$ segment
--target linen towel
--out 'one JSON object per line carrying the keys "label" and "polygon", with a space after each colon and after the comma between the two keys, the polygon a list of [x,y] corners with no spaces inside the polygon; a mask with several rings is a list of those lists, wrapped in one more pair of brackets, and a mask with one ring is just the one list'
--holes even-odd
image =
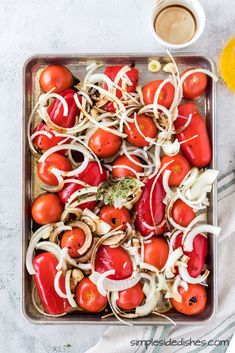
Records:
{"label": "linen towel", "polygon": [[[126,326],[119,326],[108,328],[95,346],[89,349],[86,353],[146,353],[186,353],[191,352],[196,353],[200,352],[207,353],[211,352],[216,353],[226,352],[231,353],[235,353],[235,338],[230,342],[235,331],[235,169],[219,178],[218,185],[218,224],[222,229],[221,233],[218,240],[218,256],[219,306],[217,314],[207,325],[195,327],[193,326],[182,326],[178,327],[170,326],[165,327],[161,326],[136,326],[132,327]],[[155,345],[150,342],[163,340],[169,342],[169,339],[178,341],[178,346],[168,345]],[[190,340],[199,340],[198,346],[193,344],[189,345],[180,345],[179,342]],[[135,343],[137,339],[141,342],[139,344]]]}

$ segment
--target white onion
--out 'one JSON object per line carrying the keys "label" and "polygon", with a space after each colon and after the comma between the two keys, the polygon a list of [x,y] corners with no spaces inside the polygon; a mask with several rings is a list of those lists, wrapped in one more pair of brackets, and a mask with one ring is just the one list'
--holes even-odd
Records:
{"label": "white onion", "polygon": [[166,278],[172,278],[174,277],[174,273],[172,272],[172,268],[173,270],[175,266],[175,262],[180,259],[183,254],[183,251],[181,247],[175,249],[168,257],[167,261],[164,267],[165,267],[165,270]]}
{"label": "white onion", "polygon": [[[144,227],[150,230],[154,230],[155,228],[155,227],[148,224],[144,221],[142,223]],[[144,238],[146,239],[145,236]]]}
{"label": "white onion", "polygon": [[99,292],[102,296],[106,296],[107,295],[107,291],[104,287],[104,280],[110,275],[114,275],[116,271],[114,270],[108,270],[101,274],[97,282],[97,288]]}
{"label": "white onion", "polygon": [[140,178],[139,174],[146,174],[144,173],[139,173],[134,169],[128,166],[124,165],[120,165],[122,164],[118,165],[114,165],[113,164],[112,169],[122,168],[123,170],[123,168],[128,170],[132,172],[135,176],[137,179],[141,179]]}
{"label": "white onion", "polygon": [[44,107],[49,98],[54,98],[58,99],[62,103],[64,112],[63,111],[63,115],[64,117],[68,116],[68,105],[65,99],[65,98],[60,95],[56,93],[45,93],[47,94],[42,94],[39,98],[39,105],[42,107]]}
{"label": "white onion", "polygon": [[193,167],[185,177],[182,182],[181,181],[180,187],[183,186],[188,186],[192,184],[197,178],[199,174],[199,169],[195,167]]}
{"label": "white onion", "polygon": [[209,192],[211,191],[212,185],[217,177],[219,173],[219,171],[211,169],[208,169],[202,173],[197,179],[191,187],[190,190],[191,200],[194,200],[199,197],[204,193]]}
{"label": "white onion", "polygon": [[62,298],[67,299],[67,295],[64,293],[62,291],[59,286],[59,281],[62,274],[62,271],[61,270],[57,272],[55,277],[54,280],[54,288],[57,294]]}
{"label": "white onion", "polygon": [[36,273],[33,266],[32,261],[34,250],[37,244],[41,238],[45,239],[49,238],[50,234],[53,229],[53,225],[49,224],[39,228],[34,234],[30,241],[27,251],[26,256],[26,267],[30,275],[31,274],[32,275]]}
{"label": "white onion", "polygon": [[80,269],[84,271],[88,271],[92,269],[91,263],[77,263],[76,266]]}
{"label": "white onion", "polygon": [[58,263],[56,267],[57,270],[61,270],[63,268],[65,261],[66,258],[68,254],[68,249],[69,248],[65,247],[61,249],[60,258]]}
{"label": "white onion", "polygon": [[39,131],[34,132],[31,136],[31,141],[33,141],[35,137],[42,135],[43,135],[49,138],[50,140],[53,136],[53,134],[47,131],[41,130]]}
{"label": "white onion", "polygon": [[180,149],[180,144],[177,138],[176,138],[173,143],[169,140],[166,141],[162,147],[165,154],[169,156],[173,156],[179,153]]}
{"label": "white onion", "polygon": [[165,170],[163,174],[163,186],[166,193],[170,198],[174,193],[169,186],[169,179],[171,172],[171,170]]}
{"label": "white onion", "polygon": [[73,300],[73,296],[71,292],[70,284],[70,280],[72,272],[72,270],[71,269],[66,272],[65,281],[65,286],[67,298],[71,307],[77,307],[77,305],[74,299]]}
{"label": "white onion", "polygon": [[187,235],[184,241],[184,246],[183,244],[184,251],[188,251],[189,252],[193,251],[193,243],[194,239],[198,234],[206,232],[211,233],[212,233],[218,236],[221,230],[219,227],[206,224],[202,224],[204,225],[199,225],[191,230]]}
{"label": "white onion", "polygon": [[218,77],[213,73],[206,69],[193,69],[191,70],[190,70],[184,73],[181,77],[181,81],[182,85],[183,83],[186,78],[192,74],[197,73],[204,73],[209,76],[216,81],[218,81]]}
{"label": "white onion", "polygon": [[[139,274],[133,272],[132,276],[128,278],[121,280],[114,280],[107,278],[106,277],[103,281],[103,286],[106,291],[121,291],[125,290],[134,286],[139,282],[140,278],[141,278]],[[95,271],[89,276],[89,277],[94,284],[96,284],[101,275],[101,274]]]}
{"label": "white onion", "polygon": [[38,243],[35,248],[38,250],[41,250],[49,252],[53,254],[57,259],[59,261],[61,254],[61,248],[56,244],[49,241],[43,241]]}
{"label": "white onion", "polygon": [[195,278],[190,276],[186,267],[182,266],[178,266],[179,273],[182,279],[186,282],[192,284],[197,284],[203,282],[208,276],[210,272],[207,269],[204,274]]}
{"label": "white onion", "polygon": [[75,192],[71,194],[66,203],[66,208],[69,207],[69,206],[74,200],[76,198],[79,196],[86,195],[84,194],[96,193],[97,191],[97,187],[90,186],[92,187],[84,188],[80,189],[75,191]]}
{"label": "white onion", "polygon": [[145,262],[141,262],[139,265],[140,269],[142,269],[150,271],[155,273],[158,274],[159,272],[158,268],[153,265],[149,264]]}

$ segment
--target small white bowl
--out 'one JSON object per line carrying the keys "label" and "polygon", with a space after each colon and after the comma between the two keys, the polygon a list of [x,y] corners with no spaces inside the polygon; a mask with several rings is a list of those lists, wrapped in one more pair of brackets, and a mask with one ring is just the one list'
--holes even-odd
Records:
{"label": "small white bowl", "polygon": [[[166,0],[157,2],[153,8],[151,15],[151,27],[153,35],[157,42],[166,48],[172,50],[180,50],[189,46],[197,41],[202,34],[204,30],[205,26],[205,13],[203,8],[198,0]],[[185,43],[181,44],[175,44],[169,43],[160,38],[157,34],[154,27],[156,17],[160,11],[167,7],[173,5],[180,5],[187,8],[192,12],[195,17],[197,24],[197,29],[195,34],[193,38],[189,41]]]}

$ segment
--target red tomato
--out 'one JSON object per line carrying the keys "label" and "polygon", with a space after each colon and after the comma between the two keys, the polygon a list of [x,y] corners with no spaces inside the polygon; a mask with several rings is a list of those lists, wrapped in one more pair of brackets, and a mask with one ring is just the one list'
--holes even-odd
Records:
{"label": "red tomato", "polygon": [[194,166],[201,168],[205,167],[209,165],[211,161],[211,149],[210,142],[205,122],[203,118],[197,110],[196,104],[192,103],[185,103],[178,107],[179,116],[174,123],[176,129],[179,130],[187,121],[189,114],[193,114],[190,122],[189,126],[181,132],[176,135],[180,143],[196,135],[198,135],[197,137],[186,142],[181,144],[181,148],[190,163]]}
{"label": "red tomato", "polygon": [[136,285],[128,289],[121,291],[118,293],[119,297],[118,301],[117,299],[117,304],[121,309],[126,310],[130,310],[134,309],[141,304],[144,298],[144,295],[141,283],[139,281]]}
{"label": "red tomato", "polygon": [[[163,106],[167,108],[170,108],[174,98],[174,88],[172,84],[168,82],[163,87],[160,92],[158,100],[158,104]],[[144,102],[146,105],[151,104],[153,104],[155,94],[158,88],[163,81],[164,80],[154,80],[145,85],[142,90]]]}
{"label": "red tomato", "polygon": [[[59,99],[55,98],[49,106],[47,110],[51,120],[57,125],[63,128],[70,128],[74,126],[76,117],[79,113],[79,109],[74,99],[74,96],[76,92],[72,89],[68,89],[60,93],[60,94],[65,100],[68,106],[68,115],[64,117],[64,110],[62,102]],[[78,96],[79,100],[81,100],[81,96]],[[60,132],[64,132],[62,128]]]}
{"label": "red tomato", "polygon": [[[48,252],[44,252],[34,257],[33,262],[33,266],[36,273],[33,277],[37,287],[38,294],[40,298],[42,304],[46,312],[54,315],[63,313],[68,311],[71,307],[68,300],[60,297],[55,290],[54,285],[54,280],[57,273],[56,266],[58,265],[58,261],[52,253]],[[59,286],[62,292],[66,293],[65,288],[65,278],[63,274],[61,274],[59,282]]]}
{"label": "red tomato", "polygon": [[41,180],[48,185],[58,185],[58,180],[55,175],[51,172],[51,169],[54,168],[58,169],[62,171],[68,171],[72,170],[72,167],[70,161],[64,156],[58,153],[53,153],[47,157],[45,161],[46,162],[42,162],[38,163],[38,175]]}
{"label": "red tomato", "polygon": [[[191,277],[196,277],[202,273],[206,260],[206,258],[208,247],[208,239],[203,236],[202,234],[198,234],[194,239],[193,244],[193,251],[191,252],[184,251],[184,254],[189,257],[188,266],[187,268],[189,273]],[[174,249],[177,249],[178,247],[182,247],[182,239],[183,233],[181,233],[176,237],[174,245]]]}
{"label": "red tomato", "polygon": [[[35,146],[41,151],[45,151],[55,146],[65,138],[56,136],[55,135],[54,131],[46,124],[44,123],[38,123],[36,127],[33,132],[44,131],[45,131],[51,134],[53,136],[50,138],[45,135],[39,135],[35,137],[33,143],[34,141]],[[61,153],[61,151],[57,152],[60,153]]]}
{"label": "red tomato", "polygon": [[73,80],[73,76],[72,74],[66,67],[58,65],[50,65],[43,69],[43,70],[40,76],[39,81],[41,87],[44,92],[47,92],[54,88],[53,93],[59,93],[68,88],[72,86]]}
{"label": "red tomato", "polygon": [[109,270],[116,270],[115,274],[108,276],[108,278],[117,280],[124,279],[130,277],[133,271],[132,261],[129,255],[121,246],[113,248],[106,246],[100,246],[98,249],[95,260],[95,271],[100,272],[98,273],[103,273]]}
{"label": "red tomato", "polygon": [[[135,170],[138,174],[139,173],[143,172],[143,168],[139,166],[130,160],[126,155],[122,155],[122,156],[117,157],[113,163],[113,167],[112,172],[114,178],[126,177],[129,176],[135,178],[136,176],[132,171],[127,168],[123,167],[124,166],[128,167]],[[137,157],[133,155],[131,155],[132,158],[138,162],[141,163],[141,160]],[[117,169],[117,166],[121,166],[119,167]]]}
{"label": "red tomato", "polygon": [[[124,133],[127,134],[127,139],[129,143],[135,146],[140,147],[148,146],[150,144],[145,139],[139,132],[136,126],[135,122],[128,122],[128,126],[124,125]],[[145,137],[155,138],[157,134],[158,130],[152,118],[144,115],[145,114],[141,114],[137,116],[137,124],[140,130]]]}
{"label": "red tomato", "polygon": [[183,180],[190,170],[190,166],[186,158],[181,155],[182,154],[178,154],[174,156],[170,156],[164,155],[161,159],[161,168],[165,165],[171,161],[174,161],[168,166],[163,170],[170,170],[171,172],[168,183],[169,183],[169,186],[179,186]]}
{"label": "red tomato", "polygon": [[[126,91],[129,93],[134,92],[136,89],[138,81],[138,71],[137,69],[133,67],[126,73],[126,75],[130,80],[132,84],[126,86]],[[104,73],[113,81],[114,81],[118,73],[122,68],[124,66],[111,66],[106,68]],[[116,93],[117,97],[120,98],[122,97],[122,92],[121,90],[117,90]],[[121,78],[118,82],[118,86],[122,87],[122,80]],[[105,84],[105,89],[107,89],[107,87]]]}
{"label": "red tomato", "polygon": [[104,130],[100,128],[96,130],[90,138],[89,142],[89,146],[94,153],[100,158],[108,158],[114,156],[119,150],[121,146],[121,138],[118,136],[110,132]]}
{"label": "red tomato", "polygon": [[75,299],[78,306],[85,310],[93,313],[100,312],[106,306],[107,302],[107,298],[101,295],[98,290],[95,284],[88,278],[83,278],[83,279],[77,286],[75,292]]}
{"label": "red tomato", "polygon": [[[86,183],[92,186],[98,186],[103,182],[107,180],[107,174],[106,170],[102,167],[102,174],[101,172],[98,163],[95,161],[91,161],[83,172],[76,176],[77,179]],[[70,196],[76,191],[81,189],[84,187],[75,183],[66,183],[64,187],[58,194],[59,197],[61,201],[65,204]],[[95,206],[97,202],[93,201],[89,202],[79,205],[79,208],[83,209],[88,208],[92,210]]]}
{"label": "red tomato", "polygon": [[[134,92],[136,89],[138,81],[138,70],[135,68],[131,68],[126,74],[130,80],[131,84],[126,86],[126,91],[129,93]],[[122,68],[124,66],[110,66],[105,69],[105,74],[113,81],[114,81],[118,73]],[[110,101],[105,104],[104,109],[109,112],[115,113],[116,111],[115,107],[113,102]],[[116,96],[120,99],[122,96],[122,91],[118,89],[116,91]],[[120,79],[118,83],[118,86],[122,87],[122,79]],[[105,83],[103,88],[107,89],[107,85]]]}
{"label": "red tomato", "polygon": [[119,230],[123,230],[126,228],[126,224],[129,223],[130,225],[131,221],[131,217],[129,212],[124,206],[120,209],[114,207],[109,205],[106,205],[100,210],[99,217],[105,221],[107,223],[114,229],[120,226]]}
{"label": "red tomato", "polygon": [[61,244],[60,244],[62,248],[66,247],[69,249],[69,253],[70,257],[75,258],[77,258],[79,255],[79,250],[83,245],[85,241],[86,237],[86,236],[83,230],[77,227],[76,228],[72,228],[72,230],[64,232],[62,237],[61,240]]}
{"label": "red tomato", "polygon": [[145,226],[144,221],[147,225],[152,226],[156,225],[156,228],[154,230],[155,235],[161,234],[166,230],[166,226],[157,227],[163,221],[165,214],[165,206],[163,202],[165,195],[164,189],[162,185],[162,181],[161,177],[157,179],[156,183],[153,189],[152,196],[152,207],[154,222],[152,218],[150,204],[150,198],[151,190],[155,179],[154,177],[147,180],[144,187],[142,189],[143,191],[141,196],[135,205],[136,215],[135,224],[137,229],[141,234],[142,236],[146,236],[150,234],[152,230]]}
{"label": "red tomato", "polygon": [[189,224],[195,217],[196,216],[192,208],[186,204],[186,203],[179,199],[175,201],[172,208],[171,215],[173,219],[175,222],[183,227],[187,227]]}
{"label": "red tomato", "polygon": [[169,252],[169,248],[168,244],[166,240],[160,237],[155,237],[155,236],[151,238],[149,243],[144,244],[144,262],[145,262],[152,265],[156,267],[160,270],[163,268],[167,260]]}
{"label": "red tomato", "polygon": [[182,297],[182,302],[180,303],[173,299],[170,299],[171,301],[172,306],[179,312],[186,315],[196,315],[202,313],[205,309],[207,300],[207,296],[205,287],[203,285],[197,284],[188,284],[188,290],[186,291],[181,287],[179,287],[179,292]]}
{"label": "red tomato", "polygon": [[[183,97],[186,99],[192,100],[198,98],[204,93],[207,86],[207,78],[206,74],[197,72],[190,75],[183,81]],[[191,68],[186,70],[182,73],[182,76],[187,72],[194,69],[195,68]]]}
{"label": "red tomato", "polygon": [[59,221],[61,215],[63,211],[63,206],[60,200],[56,194],[51,193],[47,193],[39,196],[34,200],[32,207],[32,217],[37,224],[43,225]]}

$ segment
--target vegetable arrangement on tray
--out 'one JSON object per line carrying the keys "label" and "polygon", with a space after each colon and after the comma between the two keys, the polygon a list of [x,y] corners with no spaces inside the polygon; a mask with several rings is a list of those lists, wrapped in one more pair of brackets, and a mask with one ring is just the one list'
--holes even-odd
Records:
{"label": "vegetable arrangement on tray", "polygon": [[208,248],[208,233],[219,234],[220,228],[207,224],[206,210],[209,203],[209,193],[218,174],[218,170],[208,169],[211,161],[211,146],[204,119],[194,101],[203,95],[207,86],[207,75],[217,81],[216,76],[208,70],[192,67],[181,74],[173,58],[169,53],[172,62],[164,65],[163,70],[168,76],[165,80],[155,79],[142,87],[138,85],[139,71],[133,66],[108,66],[100,73],[102,65],[95,62],[88,66],[83,78],[75,78],[67,67],[52,64],[44,68],[40,75],[39,81],[42,91],[29,119],[28,132],[28,142],[36,163],[41,192],[32,205],[32,219],[37,230],[31,235],[26,257],[27,270],[33,277],[35,283],[32,294],[33,302],[38,311],[45,315],[60,316],[76,311],[103,312],[103,318],[114,315],[123,323],[125,318],[135,318],[152,314],[163,316],[171,320],[166,314],[172,308],[185,315],[195,315],[205,311],[207,299],[207,280],[209,273],[206,264]]}

